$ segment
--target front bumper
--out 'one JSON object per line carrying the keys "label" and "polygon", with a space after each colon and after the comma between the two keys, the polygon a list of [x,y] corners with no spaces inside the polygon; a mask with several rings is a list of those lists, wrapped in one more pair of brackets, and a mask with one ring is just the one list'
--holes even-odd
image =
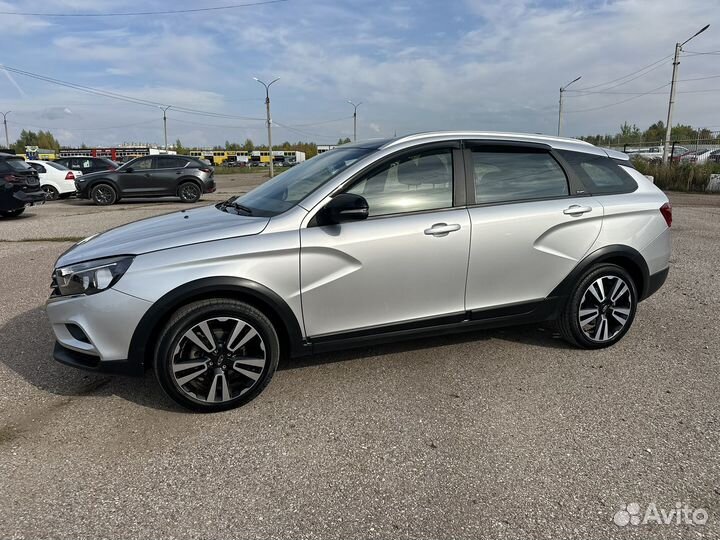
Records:
{"label": "front bumper", "polygon": [[139,363],[134,363],[127,360],[100,361],[99,357],[83,353],[66,348],[56,341],[53,353],[54,359],[61,363],[75,368],[102,373],[136,376],[142,376],[144,373],[143,365]]}
{"label": "front bumper", "polygon": [[54,354],[57,360],[67,364],[94,370],[117,372],[118,362],[127,362],[130,343],[134,332],[140,320],[150,307],[152,303],[112,289],[97,294],[62,297],[51,297],[46,304],[46,310],[59,346],[68,351]]}

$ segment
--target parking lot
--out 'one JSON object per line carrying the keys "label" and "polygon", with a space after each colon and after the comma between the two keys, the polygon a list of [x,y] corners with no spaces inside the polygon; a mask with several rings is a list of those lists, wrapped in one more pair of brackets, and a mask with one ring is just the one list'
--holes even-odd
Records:
{"label": "parking lot", "polygon": [[[43,311],[55,259],[76,240],[123,223],[187,207],[175,201],[135,201],[104,208],[76,200],[54,202],[30,209],[20,218],[0,221],[0,538],[430,538],[717,538],[720,534],[720,387],[720,338],[717,309],[720,301],[720,195],[670,195],[674,206],[674,250],[668,283],[641,306],[630,334],[613,348],[596,351],[571,349],[548,328],[531,326],[403,342],[284,362],[261,397],[238,410],[212,415],[187,414],[161,392],[150,372],[142,379],[101,376],[62,366],[52,359],[53,335]],[[630,502],[673,510],[677,502],[708,511],[706,525],[614,525],[613,514]],[[262,182],[261,174],[219,175],[219,190],[196,205],[222,200]]]}

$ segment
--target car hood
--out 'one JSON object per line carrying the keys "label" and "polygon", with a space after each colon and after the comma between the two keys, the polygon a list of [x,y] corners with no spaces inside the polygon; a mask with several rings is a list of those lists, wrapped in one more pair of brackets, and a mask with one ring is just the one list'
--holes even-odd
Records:
{"label": "car hood", "polygon": [[121,226],[80,241],[62,255],[57,262],[58,267],[79,262],[120,255],[135,255],[192,244],[258,234],[267,226],[269,218],[261,217],[242,216],[222,211],[213,206],[208,206],[145,219]]}

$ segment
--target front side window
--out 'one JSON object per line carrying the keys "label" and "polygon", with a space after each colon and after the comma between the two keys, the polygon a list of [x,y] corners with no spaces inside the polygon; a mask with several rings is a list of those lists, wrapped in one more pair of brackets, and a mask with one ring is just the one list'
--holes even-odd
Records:
{"label": "front side window", "polygon": [[153,157],[146,157],[144,158],[139,158],[136,160],[128,163],[128,166],[134,170],[148,170],[153,168]]}
{"label": "front side window", "polygon": [[370,216],[377,216],[439,209],[452,207],[453,175],[452,151],[448,149],[424,151],[404,156],[387,163],[354,185],[346,192],[363,196],[368,202]]}
{"label": "front side window", "polygon": [[480,149],[472,151],[476,203],[480,204],[534,200],[567,196],[569,192],[567,179],[561,167],[548,152],[519,148],[517,149]]}
{"label": "front side window", "polygon": [[[376,148],[367,148],[351,147],[324,153],[306,161],[280,174],[273,179],[259,186],[246,194],[232,200],[233,204],[242,206],[244,211],[256,216],[272,216],[285,212],[296,205],[314,191],[359,160],[375,152]],[[221,206],[227,208],[230,204]]]}

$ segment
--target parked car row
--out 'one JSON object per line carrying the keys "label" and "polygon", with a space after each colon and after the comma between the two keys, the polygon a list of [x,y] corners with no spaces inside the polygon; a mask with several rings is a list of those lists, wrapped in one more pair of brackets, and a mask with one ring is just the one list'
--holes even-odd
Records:
{"label": "parked car row", "polygon": [[21,214],[27,205],[40,204],[48,200],[66,199],[72,195],[91,200],[98,205],[111,205],[124,198],[177,196],[182,202],[191,203],[198,202],[204,193],[215,192],[214,168],[205,161],[197,158],[179,155],[160,155],[139,157],[120,165],[104,157],[64,157],[54,161],[32,160],[25,161],[22,157],[8,154],[0,154],[0,173],[2,177],[0,203],[0,217],[13,217]]}

